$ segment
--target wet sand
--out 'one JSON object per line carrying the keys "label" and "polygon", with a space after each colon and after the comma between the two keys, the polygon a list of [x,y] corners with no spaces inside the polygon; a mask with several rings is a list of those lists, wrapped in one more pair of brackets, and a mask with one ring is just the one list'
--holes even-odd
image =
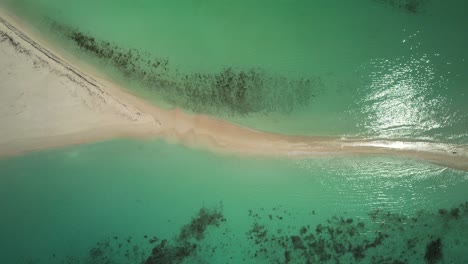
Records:
{"label": "wet sand", "polygon": [[349,139],[328,137],[298,136],[288,136],[253,130],[205,115],[190,115],[178,109],[166,110],[133,95],[101,75],[99,71],[68,54],[60,54],[53,50],[53,46],[26,27],[18,19],[0,9],[0,125],[0,157],[13,156],[38,150],[119,138],[137,138],[144,139],[159,138],[197,148],[207,148],[215,152],[248,155],[300,157],[298,158],[337,155],[389,155],[413,158],[423,160],[451,168],[468,171],[468,146],[438,143],[389,140]]}

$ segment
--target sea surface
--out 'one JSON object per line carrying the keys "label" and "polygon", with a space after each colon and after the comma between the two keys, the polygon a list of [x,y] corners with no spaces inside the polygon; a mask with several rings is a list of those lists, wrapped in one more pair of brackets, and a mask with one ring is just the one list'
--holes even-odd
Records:
{"label": "sea surface", "polygon": [[[0,263],[362,263],[468,263],[468,173],[454,170],[419,161],[393,157],[335,157],[308,159],[255,158],[216,154],[156,140],[139,141],[123,139],[39,152],[0,161]],[[468,35],[466,31],[468,2],[460,0],[252,1],[224,1],[84,0],[78,1],[44,0],[0,0],[0,7],[6,8],[61,51],[93,66],[134,93],[166,108],[181,107],[185,112],[213,115],[254,129],[289,134],[414,140],[468,145]]]}

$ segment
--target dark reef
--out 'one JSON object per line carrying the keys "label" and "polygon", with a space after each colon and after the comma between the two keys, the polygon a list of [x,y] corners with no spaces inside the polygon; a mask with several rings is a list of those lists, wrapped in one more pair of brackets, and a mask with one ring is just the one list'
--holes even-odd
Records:
{"label": "dark reef", "polygon": [[158,245],[153,248],[151,254],[144,263],[147,264],[161,264],[182,263],[186,258],[197,255],[198,243],[204,239],[207,228],[211,226],[215,227],[219,227],[222,222],[226,221],[222,214],[221,210],[218,208],[213,209],[201,208],[196,217],[193,218],[190,223],[182,227],[177,238],[170,242],[166,240],[162,240]]}
{"label": "dark reef", "polygon": [[212,208],[201,208],[198,212],[196,216],[192,218],[190,222],[181,228],[179,234],[169,239],[161,239],[156,236],[143,235],[142,237],[122,236],[112,235],[107,239],[100,241],[88,251],[87,257],[83,258],[68,256],[63,259],[58,259],[56,253],[51,254],[51,258],[48,262],[67,264],[118,264],[123,263],[150,264],[169,264],[190,263],[200,252],[214,254],[217,246],[213,247],[207,246],[202,243],[206,235],[210,228],[218,228],[222,223],[226,221],[222,213],[222,205]]}
{"label": "dark reef", "polygon": [[[277,208],[273,208],[274,216],[262,209],[258,212],[249,210],[249,216],[253,221],[250,230],[246,233],[248,238],[254,246],[247,252],[251,259],[261,259],[262,263],[357,263],[361,262],[370,263],[405,263],[424,262],[432,264],[441,261],[443,256],[449,258],[444,252],[442,245],[443,237],[447,231],[458,232],[459,224],[465,225],[465,231],[468,218],[468,202],[449,209],[441,209],[437,212],[418,211],[413,217],[377,209],[370,212],[367,219],[353,218],[341,216],[333,216],[324,223],[294,227],[290,225],[284,226],[286,230],[277,228],[277,223],[272,223],[272,219],[283,219],[290,224],[298,221],[290,214],[285,215]],[[442,232],[435,230],[442,228]],[[450,258],[457,259],[457,255]]]}
{"label": "dark reef", "polygon": [[440,238],[430,242],[427,246],[426,248],[426,252],[424,257],[427,263],[432,264],[436,263],[442,259],[442,243]]}
{"label": "dark reef", "polygon": [[382,3],[409,13],[415,14],[422,13],[426,5],[428,4],[429,0],[373,0],[373,1]]}
{"label": "dark reef", "polygon": [[203,207],[198,213],[198,215],[194,218],[192,220],[189,224],[182,227],[179,235],[178,239],[182,241],[187,241],[193,238],[198,241],[203,241],[206,230],[209,226],[219,227],[220,223],[224,222],[225,219],[220,211],[214,210],[209,210]]}
{"label": "dark reef", "polygon": [[202,113],[225,113],[229,115],[247,115],[253,113],[269,113],[273,112],[282,113],[287,113],[309,104],[318,91],[322,86],[321,78],[304,78],[294,79],[275,74],[271,74],[259,68],[239,69],[228,66],[215,73],[182,73],[170,67],[169,59],[164,57],[157,57],[147,52],[142,52],[135,49],[126,49],[107,41],[97,39],[91,35],[47,19],[48,23],[54,31],[72,41],[83,51],[118,69],[127,79],[136,81],[149,90],[154,92],[168,102],[192,111]]}
{"label": "dark reef", "polygon": [[[211,257],[215,256],[224,263],[306,263],[390,263],[394,264],[411,263],[424,263],[433,264],[442,262],[457,263],[460,256],[450,254],[453,247],[464,248],[468,243],[468,236],[462,233],[458,238],[453,238],[454,233],[466,232],[468,220],[468,202],[459,206],[434,212],[421,210],[410,216],[378,209],[372,210],[365,218],[352,218],[345,214],[331,217],[324,221],[312,221],[318,215],[314,212],[308,215],[312,220],[297,219],[295,214],[284,208],[278,207],[272,209],[248,210],[248,216],[251,221],[251,226],[244,236],[226,228],[220,228],[226,220],[222,212],[222,206],[211,208],[201,208],[188,224],[182,226],[177,234],[171,238],[161,239],[155,236],[145,235],[138,237],[112,235],[106,240],[100,242],[90,249],[86,260],[68,256],[59,263],[114,264],[118,263],[163,264],[198,263],[210,263]],[[60,258],[53,252],[51,259],[54,264]],[[233,255],[233,249],[240,249],[242,256]]]}

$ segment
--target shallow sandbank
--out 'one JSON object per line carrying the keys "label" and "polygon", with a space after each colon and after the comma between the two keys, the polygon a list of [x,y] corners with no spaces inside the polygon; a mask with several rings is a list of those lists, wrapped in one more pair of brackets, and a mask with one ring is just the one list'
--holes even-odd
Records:
{"label": "shallow sandbank", "polygon": [[246,155],[266,155],[296,157],[310,157],[341,154],[352,155],[394,155],[420,159],[453,168],[468,171],[468,145],[452,145],[439,143],[383,140],[351,139],[320,137],[288,136],[252,130],[218,119],[203,115],[189,115],[178,109],[166,110],[151,104],[129,93],[117,85],[104,78],[98,71],[69,55],[52,52],[53,47],[26,27],[16,18],[0,10],[0,82],[0,157],[12,156],[32,151],[122,137],[141,138],[152,138],[159,137],[194,147],[207,148],[219,152]]}

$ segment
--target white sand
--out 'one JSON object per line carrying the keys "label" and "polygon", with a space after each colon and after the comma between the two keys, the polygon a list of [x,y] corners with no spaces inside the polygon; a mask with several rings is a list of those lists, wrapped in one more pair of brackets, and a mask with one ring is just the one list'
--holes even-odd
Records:
{"label": "white sand", "polygon": [[125,101],[120,101],[104,91],[92,81],[88,82],[69,70],[63,65],[51,59],[23,39],[15,32],[4,24],[0,22],[0,69],[0,156],[11,155],[33,150],[109,138],[106,134],[112,137],[139,133],[159,127],[152,117],[143,113],[131,105],[125,105]]}
{"label": "white sand", "polygon": [[452,145],[424,142],[413,142],[349,139],[291,136],[286,136],[256,131],[203,115],[189,115],[179,110],[164,110],[128,93],[115,84],[99,76],[99,72],[66,54],[53,53],[50,45],[32,32],[17,19],[0,9],[0,57],[0,157],[6,157],[37,150],[122,137],[145,138],[159,137],[194,147],[208,148],[214,151],[250,155],[270,155],[296,157],[308,157],[343,154],[352,155],[362,154],[395,155],[420,159],[453,168],[468,171],[468,146]]}

